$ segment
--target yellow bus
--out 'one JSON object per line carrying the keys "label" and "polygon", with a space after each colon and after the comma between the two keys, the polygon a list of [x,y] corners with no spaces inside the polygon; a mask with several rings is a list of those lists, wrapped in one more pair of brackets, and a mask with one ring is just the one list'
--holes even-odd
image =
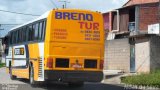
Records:
{"label": "yellow bus", "polygon": [[38,18],[32,21],[28,22],[24,24],[11,29],[8,34],[8,42],[6,50],[6,66],[10,75],[10,79],[14,79],[18,77],[29,79],[31,85],[33,85],[39,81],[57,81],[64,82],[72,84],[82,84],[82,86],[84,82],[100,82],[103,78],[103,74],[102,69],[103,71],[104,49],[104,31],[102,14],[98,12],[89,11],[85,10],[67,9],[54,9],[47,12]]}

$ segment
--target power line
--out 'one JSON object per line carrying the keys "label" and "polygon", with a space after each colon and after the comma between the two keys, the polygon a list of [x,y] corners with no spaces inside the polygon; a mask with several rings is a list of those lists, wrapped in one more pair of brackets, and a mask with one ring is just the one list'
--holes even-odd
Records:
{"label": "power line", "polygon": [[0,24],[0,26],[3,25],[21,25],[19,24],[11,24],[7,23],[9,24]]}
{"label": "power line", "polygon": [[51,0],[50,0],[53,5],[57,8],[58,8],[56,4]]}
{"label": "power line", "polygon": [[64,3],[63,8],[67,8],[67,3],[71,3],[70,2],[63,0],[65,1],[60,1],[58,2],[63,2]]}
{"label": "power line", "polygon": [[4,12],[16,14],[26,15],[33,16],[40,16],[40,15],[28,14],[26,13],[16,12],[4,10],[0,10],[2,12]]}

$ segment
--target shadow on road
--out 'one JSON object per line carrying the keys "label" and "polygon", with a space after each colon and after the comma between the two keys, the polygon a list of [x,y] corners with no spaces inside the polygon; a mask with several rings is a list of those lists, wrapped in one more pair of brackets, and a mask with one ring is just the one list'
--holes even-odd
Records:
{"label": "shadow on road", "polygon": [[51,82],[49,83],[41,83],[33,87],[31,87],[28,80],[22,79],[18,79],[21,81],[25,83],[27,83],[23,86],[22,87],[23,89],[21,90],[124,90],[124,87],[116,85],[105,84],[101,83],[85,83],[84,86],[69,86],[68,84],[64,83]]}

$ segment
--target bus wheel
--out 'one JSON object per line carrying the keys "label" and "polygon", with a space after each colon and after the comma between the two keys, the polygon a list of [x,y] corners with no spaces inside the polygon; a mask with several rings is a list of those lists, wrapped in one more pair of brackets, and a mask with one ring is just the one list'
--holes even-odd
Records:
{"label": "bus wheel", "polygon": [[33,86],[34,84],[35,86],[34,75],[34,70],[32,66],[30,66],[29,77],[30,84]]}
{"label": "bus wheel", "polygon": [[67,84],[71,87],[82,87],[84,84],[84,82],[70,82]]}
{"label": "bus wheel", "polygon": [[12,75],[12,67],[10,65],[9,70],[9,72],[11,80],[15,80],[16,78],[16,76]]}

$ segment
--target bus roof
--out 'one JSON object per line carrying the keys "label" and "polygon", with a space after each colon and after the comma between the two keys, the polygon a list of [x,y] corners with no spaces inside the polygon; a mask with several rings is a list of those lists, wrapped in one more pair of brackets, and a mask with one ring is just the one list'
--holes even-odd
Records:
{"label": "bus roof", "polygon": [[39,17],[35,19],[25,23],[12,28],[11,28],[10,32],[11,31],[18,28],[31,23],[42,19],[47,18],[48,14],[49,16],[50,11],[48,11]]}

